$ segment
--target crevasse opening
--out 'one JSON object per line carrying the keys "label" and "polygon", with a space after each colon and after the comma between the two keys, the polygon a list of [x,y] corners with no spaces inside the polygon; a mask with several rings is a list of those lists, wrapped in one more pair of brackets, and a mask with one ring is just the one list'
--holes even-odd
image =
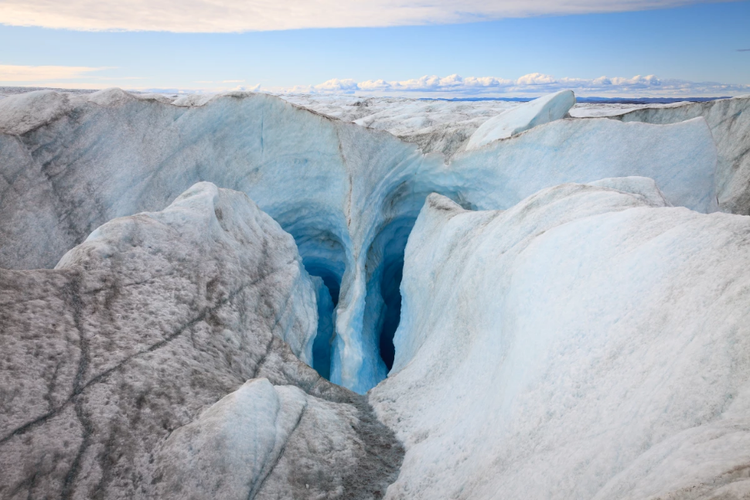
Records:
{"label": "crevasse opening", "polygon": [[323,230],[315,230],[307,228],[300,224],[292,234],[295,238],[306,270],[311,277],[316,288],[317,301],[318,323],[316,335],[313,341],[313,368],[326,379],[330,379],[332,359],[332,342],[335,332],[336,307],[339,300],[342,278],[345,271],[346,261],[344,248],[341,242],[333,233]]}
{"label": "crevasse opening", "polygon": [[[364,369],[362,373],[370,386],[374,386],[387,375],[393,365],[395,357],[394,336],[400,321],[401,305],[400,287],[403,274],[404,254],[409,235],[416,220],[416,216],[402,216],[389,222],[381,228],[370,245],[367,256],[367,290],[361,336],[365,346]],[[313,368],[323,377],[330,380],[333,368],[333,341],[335,337],[336,313],[345,266],[344,248],[331,233],[299,231],[296,238],[305,269],[311,277],[316,288],[318,320],[317,332],[313,342]]]}
{"label": "crevasse opening", "polygon": [[335,327],[335,309],[337,305],[340,285],[336,280],[329,277],[325,278],[312,276],[317,286],[318,323],[316,336],[313,342],[313,367],[323,378],[330,379],[331,365],[332,340],[334,335]]}
{"label": "crevasse opening", "polygon": [[403,274],[405,248],[411,231],[416,221],[416,217],[400,217],[385,225],[375,238],[369,250],[367,263],[368,281],[365,316],[364,335],[372,337],[375,350],[376,362],[380,367],[378,371],[381,381],[393,366],[395,351],[393,340],[400,321],[401,305],[400,286]]}
{"label": "crevasse opening", "polygon": [[402,252],[401,258],[388,263],[384,270],[381,282],[381,293],[385,306],[385,310],[383,314],[382,324],[379,335],[379,354],[389,372],[392,368],[395,356],[394,335],[400,322],[401,306],[401,299],[400,286],[403,274],[404,257]]}
{"label": "crevasse opening", "polygon": [[[364,269],[350,271],[347,266],[354,265],[351,254],[343,242],[346,234],[333,228],[322,228],[329,220],[325,218],[301,219],[290,225],[306,270],[316,284],[318,323],[312,351],[312,366],[323,377],[362,393],[375,386],[388,376],[396,360],[395,335],[401,320],[402,298],[400,288],[403,275],[406,246],[427,193],[444,190],[431,186],[416,193],[406,189],[395,190],[385,203],[389,208],[385,221],[378,224],[366,252]],[[363,272],[365,286],[364,297],[351,295],[354,272]],[[469,209],[474,208],[463,201],[459,193],[451,191],[451,197]],[[342,375],[345,366],[348,371],[346,381]],[[348,271],[348,281],[342,281]]]}

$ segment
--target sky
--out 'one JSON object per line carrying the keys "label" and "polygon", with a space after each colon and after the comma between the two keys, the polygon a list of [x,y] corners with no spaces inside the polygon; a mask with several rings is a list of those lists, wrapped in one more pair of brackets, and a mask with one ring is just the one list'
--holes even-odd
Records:
{"label": "sky", "polygon": [[116,86],[133,90],[214,91],[237,89],[262,91],[453,97],[534,96],[570,87],[580,96],[724,96],[750,94],[750,1],[699,3],[681,0],[388,0],[221,0],[100,0],[0,0],[0,86],[35,86],[69,88],[104,88]]}

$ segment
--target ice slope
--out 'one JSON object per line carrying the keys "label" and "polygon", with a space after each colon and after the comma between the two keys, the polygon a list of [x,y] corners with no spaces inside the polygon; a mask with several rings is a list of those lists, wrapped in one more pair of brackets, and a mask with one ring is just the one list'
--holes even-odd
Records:
{"label": "ice slope", "polygon": [[536,126],[564,118],[568,112],[575,104],[576,100],[573,91],[565,90],[536,99],[527,103],[523,103],[492,118],[483,123],[470,137],[465,147],[466,151],[478,149],[492,142],[511,137]]}
{"label": "ice slope", "polygon": [[371,498],[393,481],[403,451],[391,432],[376,420],[364,398],[327,382],[299,359],[309,360],[317,319],[314,290],[291,237],[242,193],[219,189],[208,183],[198,183],[163,210],[116,219],[98,228],[80,245],[70,250],[54,270],[0,271],[0,498],[123,498],[276,498],[280,489],[288,497]]}
{"label": "ice slope", "polygon": [[746,498],[750,493],[747,471],[750,465],[750,322],[750,218],[717,213],[709,215],[667,206],[655,185],[648,178],[606,179],[594,185],[566,184],[543,190],[504,211],[467,211],[443,196],[430,195],[408,240],[402,290],[404,298],[401,323],[396,333],[396,360],[390,376],[370,393],[370,400],[385,423],[395,429],[407,450],[398,480],[389,487],[386,498],[525,499]]}
{"label": "ice slope", "polygon": [[406,234],[429,193],[440,192],[469,208],[506,209],[539,189],[565,182],[588,182],[607,177],[638,175],[653,178],[670,203],[705,212],[715,209],[714,191],[715,145],[703,117],[670,125],[626,123],[608,119],[563,119],[540,125],[517,136],[453,156],[449,162],[440,154],[424,155],[418,147],[387,134],[306,111],[269,95],[241,93],[213,96],[184,96],[173,100],[164,96],[133,96],[116,88],[87,95],[71,95],[45,91],[6,97],[0,103],[0,268],[48,268],[98,226],[113,218],[161,208],[197,181],[210,181],[219,186],[245,192],[294,237],[308,273],[322,278],[335,306],[335,330],[329,351],[331,380],[362,393],[384,378],[388,369],[380,354],[381,333],[397,299],[385,276],[397,276]]}

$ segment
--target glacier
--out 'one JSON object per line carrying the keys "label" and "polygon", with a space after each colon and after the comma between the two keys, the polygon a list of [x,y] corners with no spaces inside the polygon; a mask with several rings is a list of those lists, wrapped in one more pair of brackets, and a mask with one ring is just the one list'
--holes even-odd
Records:
{"label": "glacier", "polygon": [[294,237],[308,272],[323,279],[337,305],[331,349],[330,380],[359,392],[366,392],[386,376],[387,368],[379,354],[379,332],[386,300],[378,296],[379,264],[401,261],[400,251],[381,257],[376,241],[379,235],[412,224],[428,194],[437,191],[472,209],[506,209],[539,189],[564,182],[586,182],[608,177],[638,175],[653,178],[670,203],[705,212],[718,209],[713,185],[718,153],[710,130],[702,116],[670,125],[627,123],[609,119],[562,119],[539,125],[515,137],[492,143],[473,151],[458,152],[448,160],[439,153],[426,154],[386,132],[368,129],[303,110],[270,95],[241,93],[216,96],[185,96],[166,103],[164,97],[136,96],[114,89],[81,96],[44,90],[0,99],[0,153],[3,159],[0,267],[19,269],[53,266],[65,251],[80,242],[99,225],[114,218],[162,208],[197,181],[206,181],[245,193]]}
{"label": "glacier", "polygon": [[[749,98],[577,114],[572,91],[525,103],[479,104],[273,96],[243,92],[173,96],[107,90],[90,93],[32,91],[0,98],[0,331],[4,353],[0,455],[7,470],[0,496],[16,497],[62,491],[62,496],[277,498],[676,498],[745,495],[746,439],[746,216],[750,211]],[[70,444],[51,438],[69,432]]]}

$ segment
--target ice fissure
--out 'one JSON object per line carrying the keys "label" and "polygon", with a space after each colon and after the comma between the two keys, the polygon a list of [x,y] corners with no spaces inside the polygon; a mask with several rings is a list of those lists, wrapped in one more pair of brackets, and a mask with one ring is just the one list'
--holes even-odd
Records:
{"label": "ice fissure", "polygon": [[[0,498],[166,498],[510,499],[747,498],[750,437],[750,217],[750,165],[750,97],[630,113],[610,118],[575,118],[573,93],[564,91],[517,107],[479,124],[408,134],[420,147],[385,133],[303,110],[272,96],[244,93],[215,96],[137,96],[111,89],[86,96],[44,91],[0,99],[0,471]],[[423,117],[400,119],[403,127],[431,121]]]}
{"label": "ice fissure", "polygon": [[[379,373],[387,373],[392,367],[395,353],[393,341],[393,337],[400,319],[401,301],[400,285],[403,273],[405,247],[410,233],[416,221],[416,217],[401,217],[387,223],[373,241],[368,251],[367,273],[368,287],[366,303],[364,336],[372,336],[376,343],[380,360],[375,360],[379,366]],[[381,360],[384,366],[380,366]]]}
{"label": "ice fissure", "polygon": [[[715,170],[731,166],[718,160],[714,137],[703,116],[692,115],[685,121],[662,125],[619,121],[605,118],[573,119],[564,116],[573,101],[568,92],[530,103],[526,111],[506,115],[491,132],[447,158],[438,153],[424,154],[419,148],[382,131],[373,130],[301,109],[270,95],[243,93],[206,97],[138,97],[115,89],[84,96],[72,96],[47,90],[0,99],[0,142],[5,180],[1,186],[3,218],[0,222],[0,266],[15,269],[52,267],[66,250],[83,241],[92,229],[113,218],[161,208],[197,181],[210,181],[219,186],[244,192],[295,238],[306,272],[322,281],[317,285],[319,330],[314,342],[317,368],[334,382],[364,394],[387,375],[391,356],[390,339],[399,317],[398,287],[403,250],[409,229],[430,192],[438,192],[471,209],[506,209],[543,188],[566,182],[591,182],[602,178],[635,175],[653,178],[668,202],[702,212],[717,210]],[[726,174],[718,171],[724,189],[743,190],[744,186],[726,186]]]}

